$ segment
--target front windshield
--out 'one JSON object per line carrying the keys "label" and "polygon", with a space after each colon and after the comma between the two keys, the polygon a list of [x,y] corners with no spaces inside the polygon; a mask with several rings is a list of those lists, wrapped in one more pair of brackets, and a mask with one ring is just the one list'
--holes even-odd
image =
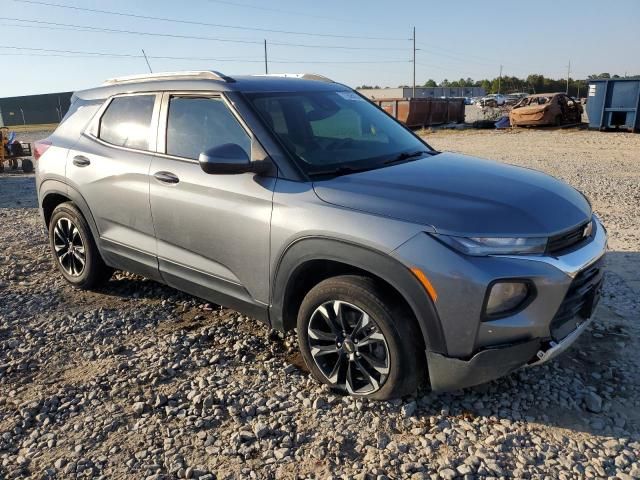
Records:
{"label": "front windshield", "polygon": [[349,91],[325,92],[258,93],[246,94],[250,101],[273,132],[307,174],[318,175],[378,168],[392,162],[406,160],[419,156],[418,152],[433,152],[430,148],[372,104],[353,92]]}

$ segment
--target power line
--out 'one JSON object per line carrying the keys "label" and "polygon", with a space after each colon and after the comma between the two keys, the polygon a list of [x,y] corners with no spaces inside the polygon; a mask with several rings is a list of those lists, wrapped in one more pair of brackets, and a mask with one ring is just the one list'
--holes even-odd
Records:
{"label": "power line", "polygon": [[[419,44],[421,50],[422,50],[458,61],[468,63],[475,63],[487,66],[494,66],[498,62],[491,59],[470,54],[457,52],[432,45],[421,44]],[[482,60],[483,61],[474,60],[474,58]]]}
{"label": "power line", "polygon": [[364,22],[355,22],[350,18],[348,19],[328,16],[312,14],[286,9],[282,9],[267,7],[260,5],[253,5],[245,3],[236,2],[225,0],[208,0],[209,2],[216,3],[238,7],[271,12],[313,18],[330,20],[332,21],[347,22],[351,24],[358,23],[362,24]]}
{"label": "power line", "polygon": [[[52,49],[14,46],[10,45],[0,45],[0,49],[22,50],[28,52],[48,52],[56,54],[60,54],[79,55],[85,58],[98,57],[129,58],[146,58],[142,54],[128,54],[108,52],[81,51],[75,50]],[[289,64],[370,64],[393,63],[408,63],[408,60],[383,59],[369,60],[296,60],[270,59],[270,63]],[[211,61],[221,61],[243,63],[263,63],[264,59],[239,59],[236,57],[202,57],[155,55],[146,55],[151,59],[180,60]],[[24,53],[28,57],[31,53]]]}
{"label": "power line", "polygon": [[[243,39],[190,35],[150,32],[135,30],[118,29],[85,25],[56,22],[10,17],[0,17],[0,20],[6,20],[30,23],[28,24],[11,25],[20,28],[39,28],[59,30],[66,29],[58,27],[67,27],[71,31],[77,31],[120,34],[174,38],[200,40],[229,43],[262,45],[263,41]],[[276,42],[270,41],[270,45],[307,48],[354,50],[407,51],[405,48],[389,47],[365,47],[338,45],[305,44],[285,42]],[[30,25],[34,23],[38,25]]]}
{"label": "power line", "polygon": [[[440,70],[443,71],[449,72],[453,69],[446,68],[443,68],[442,66],[424,63],[425,62],[416,62],[416,64],[427,68]],[[472,75],[476,75],[473,73],[466,71],[458,71],[458,74]]]}
{"label": "power line", "polygon": [[401,40],[403,41],[407,39],[384,37],[346,35],[332,34],[271,29],[224,24],[211,23],[191,20],[184,20],[172,18],[135,14],[109,10],[95,9],[57,3],[47,2],[36,0],[12,0],[15,2],[81,11],[140,19],[194,25],[222,28],[284,34],[293,35],[348,39],[379,40],[390,41]]}

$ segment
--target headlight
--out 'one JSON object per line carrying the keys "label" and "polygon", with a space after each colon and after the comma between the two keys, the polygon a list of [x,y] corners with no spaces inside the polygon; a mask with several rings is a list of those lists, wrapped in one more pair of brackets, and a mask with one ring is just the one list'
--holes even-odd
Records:
{"label": "headlight", "polygon": [[438,240],[452,248],[464,254],[476,256],[499,255],[539,254],[544,253],[547,243],[547,237],[463,237],[435,234],[431,234]]}
{"label": "headlight", "polygon": [[522,307],[533,292],[528,283],[515,281],[500,281],[493,284],[490,289],[485,308],[485,314],[489,317],[507,314],[514,312],[520,307]]}

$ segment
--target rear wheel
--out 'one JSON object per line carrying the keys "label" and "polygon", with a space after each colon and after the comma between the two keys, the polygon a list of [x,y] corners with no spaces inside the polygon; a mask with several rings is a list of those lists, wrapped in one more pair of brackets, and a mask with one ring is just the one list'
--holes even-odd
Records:
{"label": "rear wheel", "polygon": [[59,204],[54,210],[49,225],[49,231],[50,245],[55,264],[66,280],[73,286],[84,289],[89,289],[99,285],[109,279],[113,273],[113,269],[104,264],[86,221],[78,209],[71,202]]}
{"label": "rear wheel", "polygon": [[21,166],[24,173],[32,173],[33,171],[33,165],[32,161],[27,159],[23,159],[21,162]]}
{"label": "rear wheel", "polygon": [[297,321],[298,336],[301,352],[314,378],[344,393],[376,399],[390,399],[413,393],[424,376],[424,352],[419,341],[421,337],[412,314],[403,305],[384,294],[374,280],[366,277],[349,275],[331,278],[319,283],[305,297],[300,308]]}

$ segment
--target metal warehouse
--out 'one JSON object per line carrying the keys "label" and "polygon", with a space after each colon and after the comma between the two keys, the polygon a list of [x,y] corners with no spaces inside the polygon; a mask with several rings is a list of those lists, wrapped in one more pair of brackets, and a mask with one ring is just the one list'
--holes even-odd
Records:
{"label": "metal warehouse", "polygon": [[9,126],[59,123],[66,113],[70,105],[70,100],[73,92],[61,92],[56,93],[0,98],[0,126]]}
{"label": "metal warehouse", "polygon": [[[430,98],[453,97],[477,97],[484,96],[487,92],[481,87],[416,87],[415,98]],[[358,92],[370,99],[386,99],[413,98],[413,87],[400,87],[398,88],[385,88],[359,89]]]}

